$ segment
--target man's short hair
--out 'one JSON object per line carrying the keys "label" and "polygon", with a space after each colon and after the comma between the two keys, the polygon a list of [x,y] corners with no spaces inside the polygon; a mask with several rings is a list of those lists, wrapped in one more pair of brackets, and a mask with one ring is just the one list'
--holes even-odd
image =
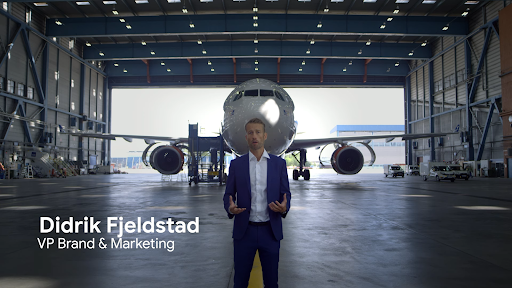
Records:
{"label": "man's short hair", "polygon": [[261,119],[257,118],[253,118],[249,120],[245,125],[245,131],[247,126],[247,125],[251,123],[262,124],[263,126],[263,132],[265,132],[265,125],[263,121]]}

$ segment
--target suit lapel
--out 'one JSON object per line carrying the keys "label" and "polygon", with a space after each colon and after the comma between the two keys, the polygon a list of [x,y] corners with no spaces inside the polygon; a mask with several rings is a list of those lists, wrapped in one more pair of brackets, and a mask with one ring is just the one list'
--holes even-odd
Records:
{"label": "suit lapel", "polygon": [[272,180],[273,170],[273,164],[272,157],[269,155],[270,158],[267,159],[267,202],[269,205],[271,199],[270,194],[272,185],[270,185]]}
{"label": "suit lapel", "polygon": [[247,191],[249,191],[249,198],[250,200],[251,190],[250,173],[250,167],[249,154],[246,154],[244,158],[245,164],[244,162],[244,166],[247,168],[243,170],[246,171],[245,174],[246,181],[247,185]]}

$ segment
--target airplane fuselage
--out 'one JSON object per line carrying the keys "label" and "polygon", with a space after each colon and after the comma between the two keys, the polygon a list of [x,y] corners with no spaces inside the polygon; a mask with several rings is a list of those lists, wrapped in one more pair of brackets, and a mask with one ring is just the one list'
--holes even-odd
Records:
{"label": "airplane fuselage", "polygon": [[296,133],[296,123],[294,120],[294,105],[291,98],[284,89],[277,84],[271,81],[263,79],[252,79],[237,86],[230,94],[227,98],[224,104],[224,121],[222,129],[223,136],[227,144],[235,154],[240,155],[248,153],[249,149],[248,144],[245,138],[245,125],[251,118],[260,118],[265,124],[265,131],[268,135],[265,145],[265,149],[271,154],[280,155],[284,153],[294,140]]}

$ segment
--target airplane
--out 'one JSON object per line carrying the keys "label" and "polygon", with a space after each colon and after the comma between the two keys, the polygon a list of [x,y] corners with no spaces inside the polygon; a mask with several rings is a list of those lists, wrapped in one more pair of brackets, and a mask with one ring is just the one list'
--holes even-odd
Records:
{"label": "airplane", "polygon": [[[245,125],[251,118],[260,118],[265,124],[265,131],[269,135],[264,145],[268,153],[280,156],[287,153],[300,153],[299,169],[293,170],[292,180],[297,180],[302,177],[306,180],[310,180],[310,171],[304,168],[306,160],[306,148],[319,147],[335,143],[338,147],[331,156],[331,166],[339,174],[351,175],[359,173],[364,163],[364,158],[360,150],[350,145],[355,142],[359,143],[369,149],[371,157],[370,166],[375,162],[376,156],[374,151],[368,143],[374,139],[385,139],[389,141],[400,137],[404,140],[445,136],[452,133],[394,134],[378,135],[347,136],[318,139],[295,139],[298,123],[294,118],[294,103],[289,94],[278,84],[266,79],[256,78],[242,83],[234,88],[225,101],[223,106],[224,118],[221,132],[229,151],[239,156],[249,152],[248,145],[245,139]],[[144,164],[166,175],[176,174],[180,172],[184,163],[183,143],[187,142],[189,138],[181,138],[135,135],[77,132],[68,132],[60,125],[60,133],[75,136],[100,138],[112,140],[123,138],[130,142],[134,139],[144,139],[148,146],[143,153],[142,158]],[[158,142],[170,142],[170,145],[163,145],[154,149],[150,155],[148,164],[146,160],[150,148]]]}

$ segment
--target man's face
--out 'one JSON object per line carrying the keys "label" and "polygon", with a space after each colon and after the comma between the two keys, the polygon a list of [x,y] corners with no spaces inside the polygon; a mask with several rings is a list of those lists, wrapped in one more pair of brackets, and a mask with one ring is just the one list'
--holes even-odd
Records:
{"label": "man's face", "polygon": [[263,132],[264,128],[262,124],[254,123],[249,123],[246,127],[246,135],[245,137],[251,150],[256,150],[260,149],[264,146],[264,142],[267,138],[267,133]]}

